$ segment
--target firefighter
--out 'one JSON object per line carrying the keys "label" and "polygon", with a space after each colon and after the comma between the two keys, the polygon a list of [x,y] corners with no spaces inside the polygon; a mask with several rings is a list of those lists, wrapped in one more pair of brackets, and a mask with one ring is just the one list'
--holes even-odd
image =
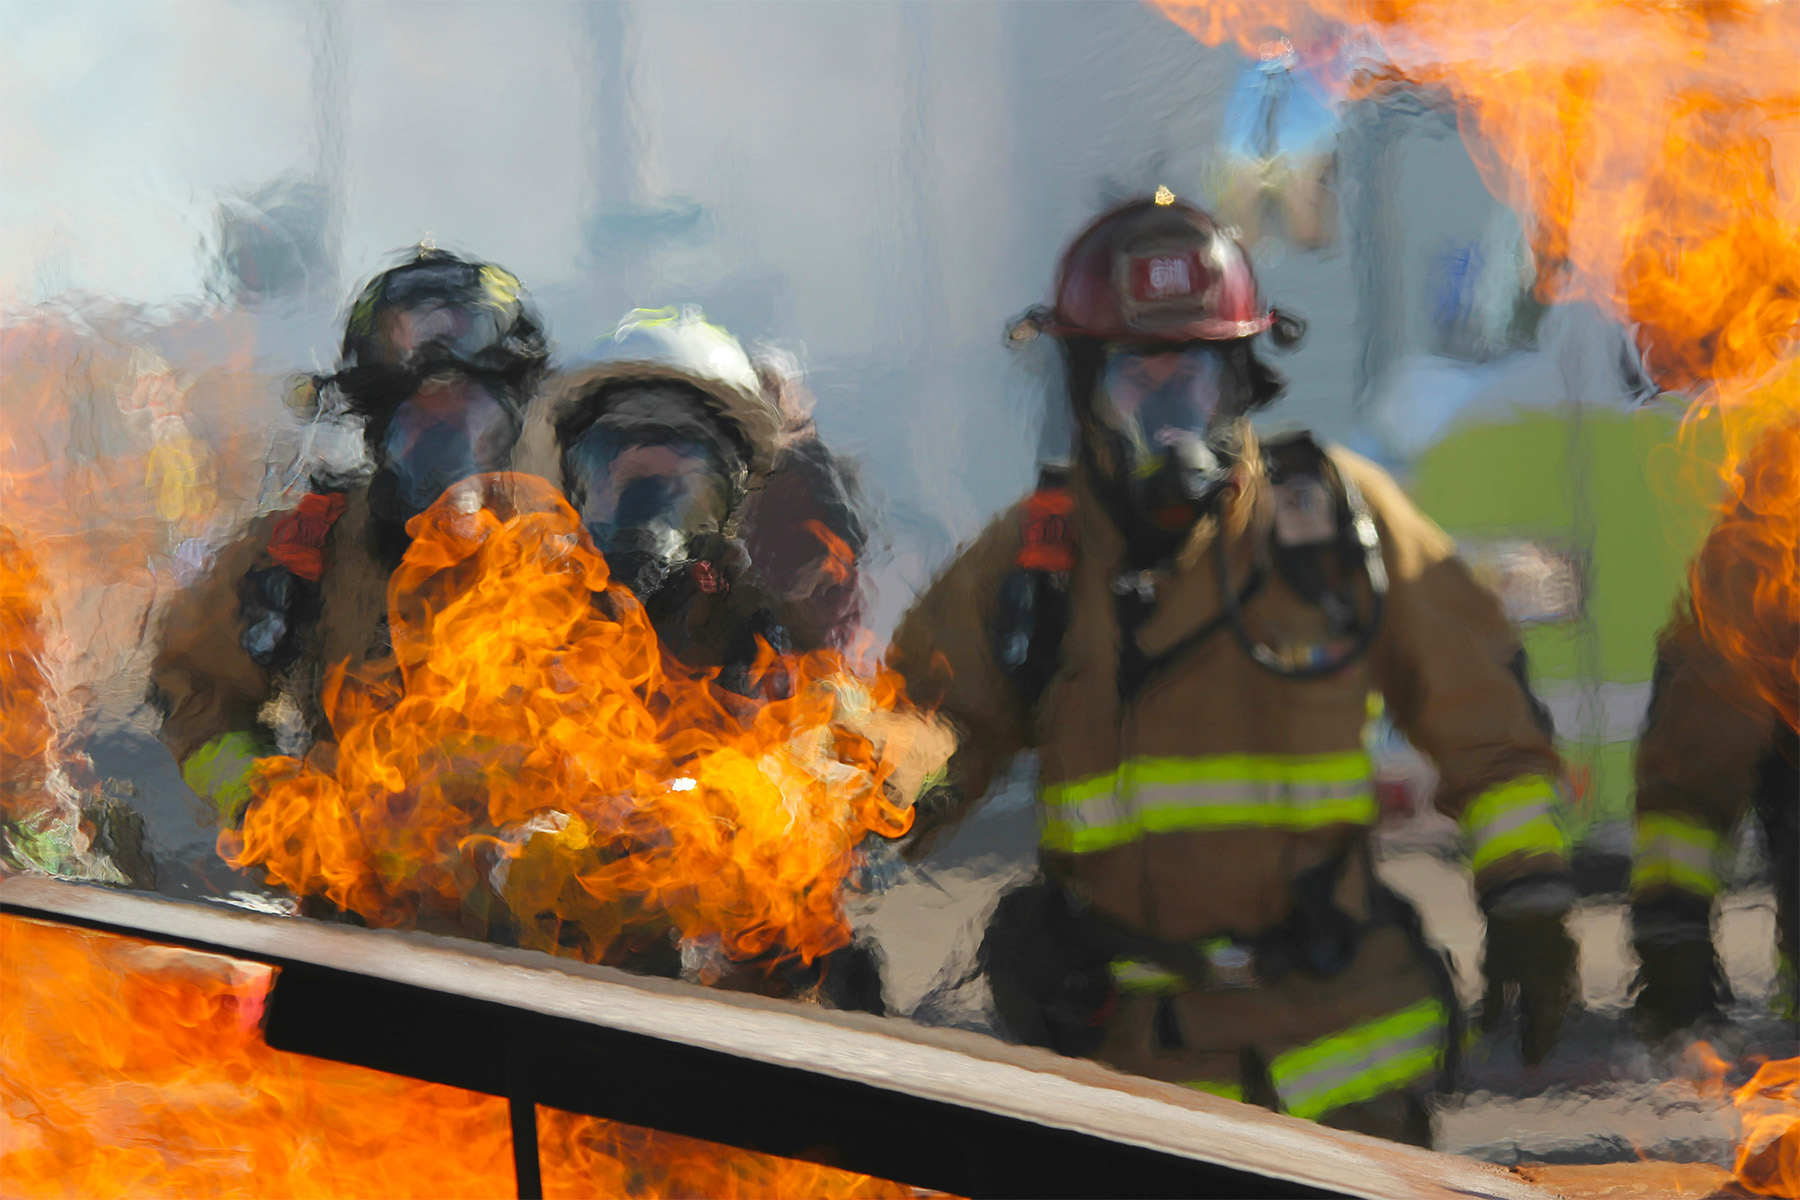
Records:
{"label": "firefighter", "polygon": [[[606,560],[612,577],[641,602],[665,652],[692,670],[714,672],[717,685],[747,698],[780,695],[784,676],[754,670],[766,652],[807,651],[845,643],[854,614],[855,558],[865,539],[846,473],[806,426],[783,412],[780,380],[753,363],[736,338],[691,307],[634,310],[589,355],[559,373],[533,402],[515,457],[515,469],[546,478],[561,489]],[[604,962],[647,973],[680,974],[723,987],[778,995],[813,994],[837,1007],[882,1011],[879,959],[871,944],[856,942],[807,967],[791,960],[736,964],[706,945],[676,943],[666,917],[651,911],[603,948]],[[771,587],[750,557],[749,545],[767,550],[785,587]],[[523,944],[550,946],[555,935],[521,920]]]}
{"label": "firefighter", "polygon": [[962,736],[943,785],[919,799],[916,855],[984,793],[1009,758],[1036,748],[1043,878],[1001,899],[980,950],[998,1014],[1016,1037],[1162,1079],[1380,1136],[1427,1144],[1431,1132],[1421,1093],[1452,1070],[1460,1014],[1443,957],[1424,942],[1415,912],[1375,878],[1369,838],[1376,810],[1362,737],[1371,691],[1440,769],[1439,808],[1462,823],[1487,926],[1488,1025],[1516,995],[1526,1060],[1542,1058],[1574,993],[1575,949],[1564,923],[1576,896],[1557,814],[1558,756],[1525,681],[1523,653],[1495,598],[1472,580],[1447,538],[1371,463],[1303,436],[1259,443],[1246,416],[1278,395],[1283,381],[1252,349],[1259,333],[1291,345],[1304,327],[1262,303],[1243,248],[1206,214],[1163,190],[1100,216],[1064,254],[1053,309],[1032,311],[1010,332],[1016,342],[1044,329],[1059,340],[1079,433],[1073,466],[1045,468],[1036,493],[998,518],[942,572],[902,620],[889,653],[915,700],[936,706]]}
{"label": "firefighter", "polygon": [[274,753],[301,754],[314,741],[332,736],[319,698],[326,668],[387,655],[386,582],[407,546],[406,524],[456,482],[504,467],[522,428],[524,406],[548,359],[543,326],[517,279],[501,268],[422,246],[405,262],[375,276],[355,300],[347,319],[337,373],[304,381],[296,406],[313,413],[328,409],[358,421],[373,471],[360,481],[319,474],[294,508],[252,520],[240,536],[219,551],[206,575],[172,602],[162,620],[150,677],[151,699],[164,716],[160,732],[190,786],[216,808],[222,823],[234,823],[250,797],[246,776],[256,758]]}
{"label": "firefighter", "polygon": [[[749,673],[763,642],[778,651],[815,649],[845,640],[842,613],[855,607],[838,593],[845,583],[854,591],[854,559],[866,540],[844,471],[817,439],[784,416],[776,382],[754,365],[736,338],[691,307],[635,310],[582,361],[563,370],[534,402],[515,460],[519,470],[545,477],[563,490],[607,561],[612,575],[643,603],[665,649],[692,669],[720,668],[720,682],[739,693],[753,689]],[[748,546],[762,548],[786,587],[772,587],[750,557]]]}
{"label": "firefighter", "polygon": [[[1718,1015],[1731,996],[1712,938],[1713,905],[1723,886],[1721,867],[1737,824],[1751,809],[1762,826],[1776,892],[1777,978],[1772,1007],[1784,1020],[1796,1021],[1797,908],[1800,904],[1800,742],[1792,723],[1798,681],[1792,676],[1797,620],[1773,621],[1756,615],[1751,594],[1759,577],[1756,561],[1736,541],[1755,519],[1746,511],[1712,531],[1694,563],[1692,578],[1701,596],[1713,599],[1725,621],[1756,632],[1744,641],[1752,646],[1772,638],[1767,690],[1757,687],[1756,671],[1721,650],[1700,623],[1690,592],[1658,639],[1650,706],[1636,756],[1636,838],[1630,889],[1632,941],[1640,963],[1633,1014],[1644,1037],[1656,1041]],[[1761,450],[1764,460],[1783,452],[1773,437]],[[1771,698],[1786,690],[1787,716]]]}

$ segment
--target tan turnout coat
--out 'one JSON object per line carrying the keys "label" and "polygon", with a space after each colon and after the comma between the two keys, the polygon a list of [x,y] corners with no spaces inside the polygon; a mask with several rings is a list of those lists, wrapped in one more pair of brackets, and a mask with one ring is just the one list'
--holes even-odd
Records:
{"label": "tan turnout coat", "polygon": [[[902,620],[890,654],[915,699],[937,706],[961,734],[949,774],[964,807],[981,797],[1008,759],[1030,747],[1040,754],[1039,807],[1046,869],[1117,922],[1162,939],[1252,938],[1290,916],[1295,876],[1351,849],[1336,899],[1352,915],[1368,915],[1368,834],[1375,812],[1362,738],[1372,692],[1380,692],[1396,723],[1441,771],[1436,806],[1455,819],[1481,795],[1526,787],[1546,796],[1560,764],[1512,665],[1520,646],[1495,597],[1472,579],[1450,542],[1380,468],[1335,448],[1328,460],[1359,487],[1378,527],[1390,586],[1384,618],[1369,655],[1333,675],[1303,680],[1281,678],[1255,663],[1226,629],[1176,660],[1122,709],[1116,679],[1120,643],[1112,584],[1122,569],[1124,545],[1081,468],[1073,480],[1078,547],[1060,669],[1031,712],[996,661],[992,634],[1000,590],[1022,540],[1022,505],[1005,511],[950,563]],[[1130,1069],[1188,1083],[1235,1081],[1247,1047],[1265,1061],[1433,994],[1433,979],[1397,930],[1368,937],[1352,967],[1329,981],[1291,979],[1278,988],[1190,991],[1175,999],[1184,1050],[1160,1051],[1150,1033],[1152,1007],[1126,996],[1115,1013],[1101,1057]],[[1203,522],[1156,583],[1156,604],[1137,637],[1152,657],[1221,613],[1212,541],[1225,537],[1235,588],[1271,542],[1273,489],[1259,468],[1243,466],[1220,517]],[[1247,626],[1266,645],[1321,642],[1325,619],[1271,570],[1266,585],[1243,606]],[[1512,853],[1483,864],[1482,886],[1564,863],[1556,854]]]}

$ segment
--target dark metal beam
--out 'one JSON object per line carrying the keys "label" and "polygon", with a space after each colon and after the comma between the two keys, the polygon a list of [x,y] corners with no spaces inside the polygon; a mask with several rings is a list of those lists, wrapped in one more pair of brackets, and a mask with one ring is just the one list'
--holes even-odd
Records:
{"label": "dark metal beam", "polygon": [[264,1028],[275,1047],[508,1097],[522,1124],[532,1102],[971,1196],[1068,1195],[1540,1197],[1544,1194],[1497,1168],[1361,1137],[972,1034],[695,987],[478,943],[259,915],[52,881],[17,878],[0,882],[0,911],[69,923],[271,963],[280,969]]}

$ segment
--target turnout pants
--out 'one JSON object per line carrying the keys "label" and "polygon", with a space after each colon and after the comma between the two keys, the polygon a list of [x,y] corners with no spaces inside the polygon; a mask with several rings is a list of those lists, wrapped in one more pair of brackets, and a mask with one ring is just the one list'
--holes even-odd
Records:
{"label": "turnout pants", "polygon": [[1429,1146],[1431,1131],[1422,1096],[1435,1085],[1450,1061],[1455,1021],[1441,966],[1427,946],[1399,925],[1383,925],[1366,931],[1350,964],[1332,977],[1320,980],[1295,971],[1277,982],[1235,987],[1190,987],[1175,977],[1117,972],[1120,993],[1095,1057],[1120,1069],[1391,1140]]}

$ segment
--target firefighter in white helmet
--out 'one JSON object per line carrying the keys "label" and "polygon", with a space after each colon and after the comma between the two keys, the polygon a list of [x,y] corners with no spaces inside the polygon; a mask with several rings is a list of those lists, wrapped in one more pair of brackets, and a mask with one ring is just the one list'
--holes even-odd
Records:
{"label": "firefighter in white helmet", "polygon": [[[665,652],[695,671],[714,672],[715,684],[753,700],[780,694],[786,678],[778,671],[759,673],[768,652],[809,651],[846,640],[845,621],[854,619],[855,559],[865,540],[847,474],[782,403],[782,379],[753,363],[736,338],[692,307],[634,310],[614,331],[551,378],[531,406],[514,460],[516,470],[545,477],[562,489],[617,581],[641,602]],[[836,1006],[881,1010],[880,981],[873,947],[856,943],[804,970],[797,963],[711,964],[706,977],[717,984],[790,994],[814,987]],[[603,960],[643,971],[673,973],[682,970],[665,918],[650,912],[609,947],[592,948]],[[779,561],[773,587],[750,556],[753,545]],[[784,501],[775,507],[761,504],[773,481]],[[531,914],[520,914],[529,944]]]}

